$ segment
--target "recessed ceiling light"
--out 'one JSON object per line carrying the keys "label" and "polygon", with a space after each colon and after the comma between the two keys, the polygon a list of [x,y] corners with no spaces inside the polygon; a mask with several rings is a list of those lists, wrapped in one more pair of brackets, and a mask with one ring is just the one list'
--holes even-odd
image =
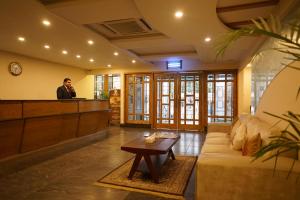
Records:
{"label": "recessed ceiling light", "polygon": [[114,52],[114,55],[117,56],[120,54],[118,52]]}
{"label": "recessed ceiling light", "polygon": [[136,63],[136,60],[132,60],[132,63]]}
{"label": "recessed ceiling light", "polygon": [[93,40],[89,40],[87,41],[89,45],[93,45],[94,43],[94,41]]}
{"label": "recessed ceiling light", "polygon": [[206,42],[210,42],[211,40],[211,38],[209,37],[207,37],[203,40]]}
{"label": "recessed ceiling light", "polygon": [[88,60],[91,62],[94,62],[94,59],[92,58]]}
{"label": "recessed ceiling light", "polygon": [[62,54],[66,54],[65,55],[69,53],[65,50],[62,50]]}
{"label": "recessed ceiling light", "polygon": [[48,26],[52,25],[51,24],[50,21],[45,19],[45,20],[42,21],[43,25]]}
{"label": "recessed ceiling light", "polygon": [[176,18],[182,18],[183,16],[183,12],[181,11],[176,11],[175,14],[174,14]]}
{"label": "recessed ceiling light", "polygon": [[76,58],[80,58],[82,57],[78,54],[77,53]]}
{"label": "recessed ceiling light", "polygon": [[50,49],[50,46],[47,44],[45,44],[44,47],[46,49]]}
{"label": "recessed ceiling light", "polygon": [[18,37],[18,40],[22,42],[26,41],[25,40],[25,38],[23,37]]}
{"label": "recessed ceiling light", "polygon": [[111,64],[108,64],[107,67],[111,67]]}
{"label": "recessed ceiling light", "polygon": [[250,63],[248,63],[246,67],[252,67],[252,64]]}

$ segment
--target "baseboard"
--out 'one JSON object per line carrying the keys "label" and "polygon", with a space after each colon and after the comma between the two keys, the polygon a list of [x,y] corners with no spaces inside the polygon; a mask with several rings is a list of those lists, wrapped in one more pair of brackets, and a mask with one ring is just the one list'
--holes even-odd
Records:
{"label": "baseboard", "polygon": [[121,126],[119,127],[125,127],[140,128],[151,128],[151,124],[134,124],[124,123],[119,125]]}

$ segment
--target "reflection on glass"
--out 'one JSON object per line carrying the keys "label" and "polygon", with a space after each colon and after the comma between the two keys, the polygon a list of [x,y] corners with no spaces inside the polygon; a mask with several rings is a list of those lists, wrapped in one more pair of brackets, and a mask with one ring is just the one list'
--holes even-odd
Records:
{"label": "reflection on glass", "polygon": [[170,82],[170,98],[173,99],[174,99],[174,88],[175,90],[174,86],[174,82]]}
{"label": "reflection on glass", "polygon": [[187,105],[186,108],[186,119],[193,119],[193,106],[191,105]]}
{"label": "reflection on glass", "polygon": [[193,95],[194,90],[193,85],[194,82],[192,81],[187,81],[186,84],[186,94],[189,95]]}
{"label": "reflection on glass", "polygon": [[185,82],[183,81],[181,81],[181,99],[184,99],[185,93]]}
{"label": "reflection on glass", "polygon": [[196,120],[199,119],[199,101],[195,101],[195,118]]}
{"label": "reflection on glass", "polygon": [[183,101],[181,101],[181,105],[180,109],[181,115],[180,113],[181,119],[185,119],[185,102]]}
{"label": "reflection on glass", "polygon": [[165,104],[169,104],[169,96],[163,96],[162,99],[162,103]]}
{"label": "reflection on glass", "polygon": [[218,116],[224,116],[225,112],[225,102],[224,104],[225,98],[225,82],[216,82],[216,104],[215,108],[216,106],[216,111],[215,115]]}
{"label": "reflection on glass", "polygon": [[219,80],[225,80],[225,74],[216,74],[216,78],[214,79]]}
{"label": "reflection on glass", "polygon": [[195,81],[195,99],[199,99],[199,81]]}
{"label": "reflection on glass", "polygon": [[165,95],[169,95],[169,82],[162,82],[162,94]]}
{"label": "reflection on glass", "polygon": [[193,104],[194,102],[194,97],[193,96],[190,96],[186,97],[186,103],[189,104]]}
{"label": "reflection on glass", "polygon": [[208,91],[207,96],[208,112],[208,116],[212,116],[214,112],[214,86],[213,82],[208,82],[207,85],[207,89]]}
{"label": "reflection on glass", "polygon": [[174,117],[174,101],[171,101],[170,104],[170,118],[173,119]]}
{"label": "reflection on glass", "polygon": [[169,105],[162,105],[162,118],[169,118]]}

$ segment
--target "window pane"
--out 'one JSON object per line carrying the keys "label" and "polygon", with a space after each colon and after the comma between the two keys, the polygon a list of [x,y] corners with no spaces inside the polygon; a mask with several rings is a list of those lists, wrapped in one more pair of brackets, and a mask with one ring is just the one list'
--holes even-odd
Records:
{"label": "window pane", "polygon": [[208,102],[207,101],[208,105],[208,116],[212,116],[214,112],[214,86],[213,82],[208,82],[207,87],[208,92],[207,97],[208,98],[207,100]]}
{"label": "window pane", "polygon": [[224,116],[225,112],[225,82],[216,82],[216,111],[215,115],[218,116]]}
{"label": "window pane", "polygon": [[165,95],[169,95],[169,82],[162,82],[162,94]]}
{"label": "window pane", "polygon": [[225,74],[216,74],[216,80],[225,80]]}
{"label": "window pane", "polygon": [[214,74],[208,74],[207,79],[208,80],[214,80]]}
{"label": "window pane", "polygon": [[171,101],[170,104],[170,118],[173,119],[174,119],[174,101]]}
{"label": "window pane", "polygon": [[190,96],[186,97],[186,103],[189,104],[193,104],[194,102],[194,97],[193,96]]}
{"label": "window pane", "polygon": [[162,118],[169,118],[169,105],[162,105]]}
{"label": "window pane", "polygon": [[192,81],[187,81],[186,84],[186,91],[187,89],[186,94],[189,95],[193,95],[194,91],[193,84],[195,83]]}
{"label": "window pane", "polygon": [[181,113],[181,119],[184,119],[185,117],[185,102],[183,101],[181,101],[181,105],[180,109]]}
{"label": "window pane", "polygon": [[195,104],[195,119],[199,119],[199,101],[196,101]]}
{"label": "window pane", "polygon": [[149,103],[150,95],[150,88],[149,84],[151,83],[144,83],[144,114],[149,114],[150,102]]}
{"label": "window pane", "polygon": [[181,81],[181,99],[184,99],[185,93],[185,82],[183,81]]}
{"label": "window pane", "polygon": [[173,99],[174,99],[174,88],[175,90],[174,86],[174,82],[170,82],[170,98]]}
{"label": "window pane", "polygon": [[195,81],[195,99],[199,99],[199,81]]}
{"label": "window pane", "polygon": [[227,85],[227,95],[226,99],[227,111],[226,116],[232,116],[233,114],[232,104],[233,104],[232,94],[233,88],[232,82],[228,82],[226,83]]}
{"label": "window pane", "polygon": [[193,119],[193,106],[191,105],[187,105],[186,108],[186,119]]}
{"label": "window pane", "polygon": [[[142,84],[140,82],[136,82],[135,89],[136,89],[135,92],[135,113],[140,114],[142,114],[142,97],[143,99],[142,94]],[[140,78],[138,78],[135,80],[140,80]]]}

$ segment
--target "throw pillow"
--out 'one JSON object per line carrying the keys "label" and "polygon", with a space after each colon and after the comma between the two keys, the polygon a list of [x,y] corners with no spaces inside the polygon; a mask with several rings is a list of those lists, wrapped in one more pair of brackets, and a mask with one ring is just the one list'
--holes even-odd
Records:
{"label": "throw pillow", "polygon": [[235,150],[241,150],[245,140],[246,134],[246,126],[245,124],[241,124],[237,129],[237,130],[232,142],[232,149]]}
{"label": "throw pillow", "polygon": [[233,124],[230,135],[230,140],[233,141],[233,139],[236,134],[236,132],[238,128],[241,124],[240,120],[236,120]]}
{"label": "throw pillow", "polygon": [[261,136],[260,133],[256,135],[255,136],[250,138],[246,138],[245,142],[242,149],[242,155],[247,156],[252,156],[260,149],[262,142]]}

